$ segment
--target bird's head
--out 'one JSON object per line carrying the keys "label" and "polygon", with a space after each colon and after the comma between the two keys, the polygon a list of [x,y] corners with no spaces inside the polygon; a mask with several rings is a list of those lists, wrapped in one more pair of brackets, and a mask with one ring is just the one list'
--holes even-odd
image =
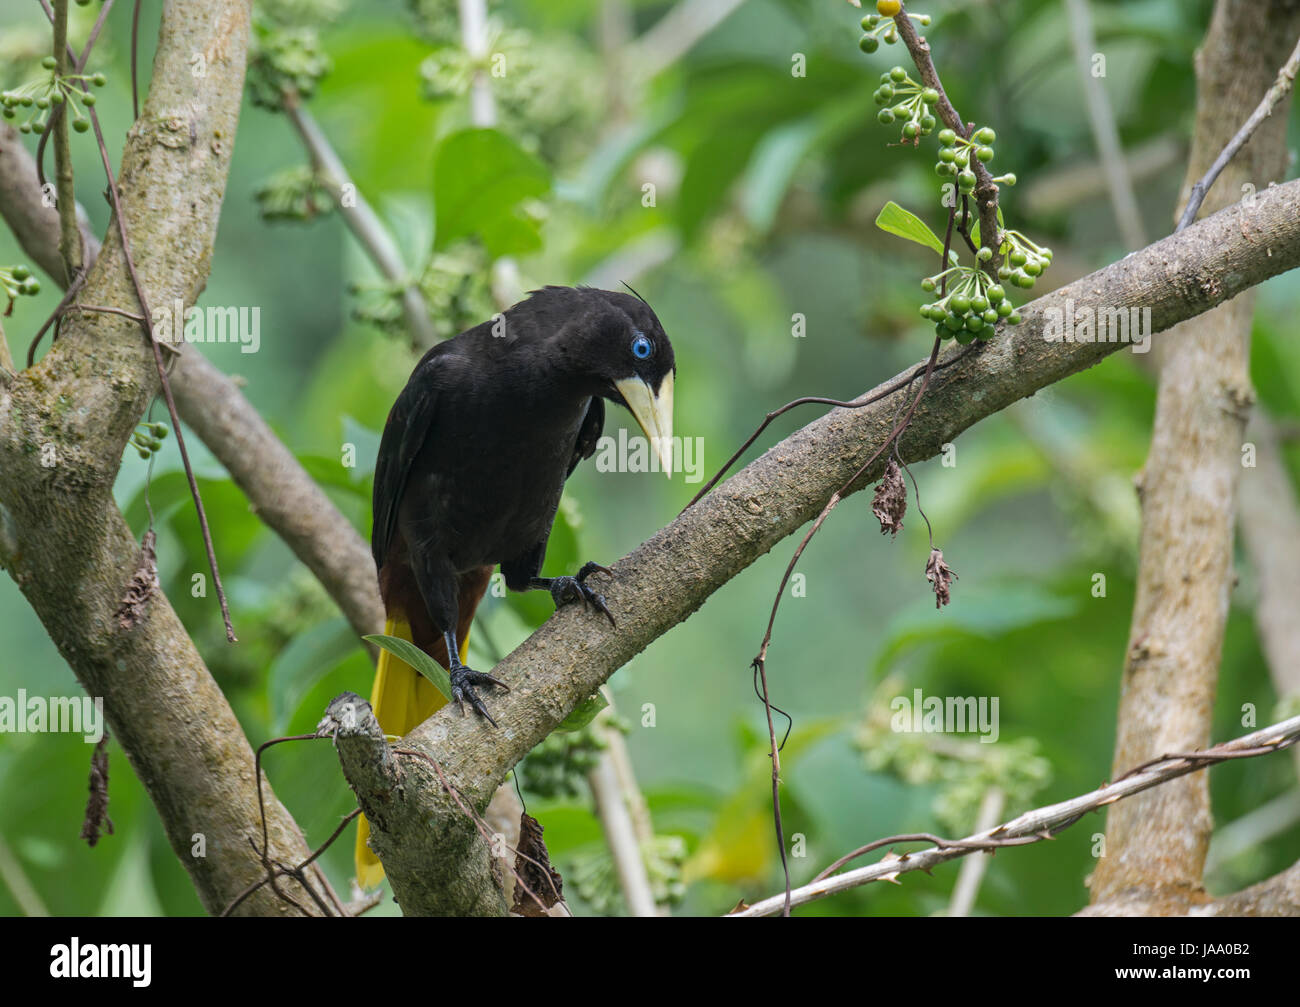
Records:
{"label": "bird's head", "polygon": [[633,294],[589,288],[562,288],[576,301],[566,313],[569,338],[565,340],[564,354],[583,371],[584,383],[590,392],[627,407],[647,437],[665,473],[671,476],[673,451],[673,400],[675,365],[674,350],[655,313],[645,301]]}

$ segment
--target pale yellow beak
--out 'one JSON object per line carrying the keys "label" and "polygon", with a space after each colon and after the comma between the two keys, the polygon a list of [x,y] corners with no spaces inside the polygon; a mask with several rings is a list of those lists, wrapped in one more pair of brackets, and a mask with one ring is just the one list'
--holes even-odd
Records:
{"label": "pale yellow beak", "polygon": [[614,382],[616,387],[629,407],[634,417],[649,440],[665,474],[670,478],[672,473],[673,443],[673,375],[670,371],[663,379],[657,394],[653,393],[648,384],[638,376]]}

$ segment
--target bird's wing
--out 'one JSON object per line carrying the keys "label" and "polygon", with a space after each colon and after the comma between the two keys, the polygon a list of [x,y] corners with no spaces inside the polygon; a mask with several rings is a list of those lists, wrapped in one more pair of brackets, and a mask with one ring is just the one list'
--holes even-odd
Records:
{"label": "bird's wing", "polygon": [[566,473],[566,478],[573,473],[580,461],[589,458],[595,453],[598,441],[601,435],[605,418],[604,400],[597,396],[592,396],[587,411],[574,446],[574,452]]}
{"label": "bird's wing", "polygon": [[396,533],[398,513],[412,465],[429,433],[436,413],[440,371],[447,369],[447,355],[431,353],[419,365],[396,400],[385,425],[377,457],[372,497],[373,521],[371,540],[372,552],[377,568],[382,568],[387,559],[390,546]]}

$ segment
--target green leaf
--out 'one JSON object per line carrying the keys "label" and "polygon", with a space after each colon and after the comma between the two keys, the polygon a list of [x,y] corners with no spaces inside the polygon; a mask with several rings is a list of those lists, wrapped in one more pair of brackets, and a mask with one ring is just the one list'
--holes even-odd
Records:
{"label": "green leaf", "polygon": [[608,706],[608,702],[602,693],[597,691],[567,716],[554,730],[564,732],[571,732],[580,730],[589,724],[604,709]]}
{"label": "green leaf", "polygon": [[[875,223],[880,229],[924,246],[942,255],[944,251],[943,241],[919,218],[892,201],[888,201],[877,216]],[[959,260],[954,250],[949,250],[949,260],[954,263]]]}
{"label": "green leaf", "polygon": [[451,697],[451,687],[448,673],[430,657],[411,642],[400,638],[379,634],[372,634],[363,638],[382,648],[410,665],[431,681],[449,701]]}
{"label": "green leaf", "polygon": [[490,254],[497,256],[535,251],[542,246],[536,223],[521,214],[520,205],[524,200],[541,196],[550,190],[550,175],[544,164],[502,133],[492,129],[468,129],[448,135],[439,146],[434,169],[434,193],[436,224],[435,248],[444,249],[460,238],[478,234]]}

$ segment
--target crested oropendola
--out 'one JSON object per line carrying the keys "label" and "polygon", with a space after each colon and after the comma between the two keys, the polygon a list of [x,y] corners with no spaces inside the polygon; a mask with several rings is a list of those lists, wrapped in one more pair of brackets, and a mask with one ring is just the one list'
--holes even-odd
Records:
{"label": "crested oropendola", "polygon": [[[408,638],[448,670],[453,697],[464,711],[464,701],[496,726],[475,688],[506,683],[465,666],[470,624],[498,563],[510,591],[549,590],[557,606],[580,600],[615,622],[602,597],[585,582],[592,573],[609,571],[591,562],[572,576],[540,577],[540,570],[565,480],[596,448],[604,423],[606,399],[629,408],[669,476],[672,463],[673,348],[653,310],[638,296],[596,289],[547,286],[493,318],[427,351],[391,409],[381,440],[374,477],[372,549],[387,617],[386,634]],[[409,665],[385,651],[381,652],[370,702],[384,733],[403,736],[446,703],[441,693]],[[364,887],[379,884],[383,867],[367,844],[368,824],[362,816],[356,850],[358,878]]]}

